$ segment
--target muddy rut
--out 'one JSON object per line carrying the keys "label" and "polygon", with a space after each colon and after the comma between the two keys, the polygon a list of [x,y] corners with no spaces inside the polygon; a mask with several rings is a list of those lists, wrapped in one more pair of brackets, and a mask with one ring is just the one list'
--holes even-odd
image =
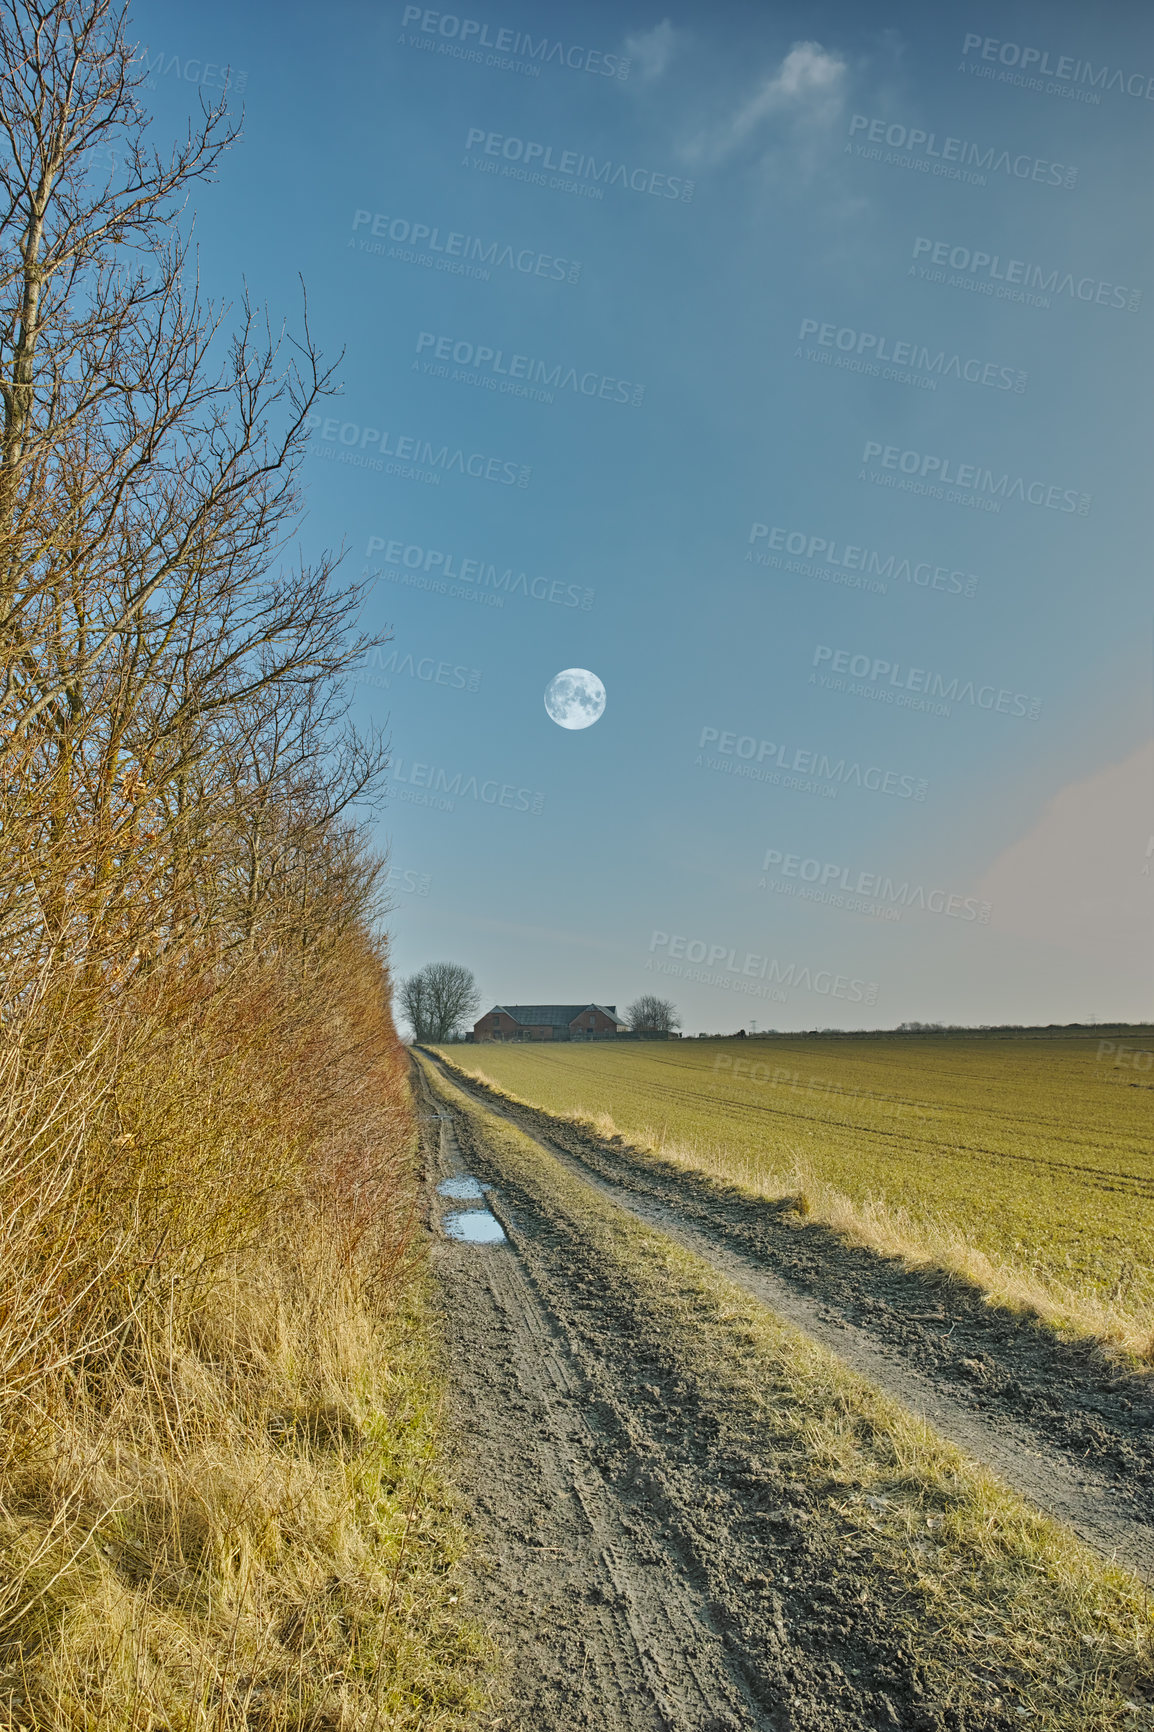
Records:
{"label": "muddy rut", "polygon": [[[733,1727],[761,1724],[739,1672],[729,1661],[701,1587],[685,1570],[669,1568],[668,1545],[654,1539],[652,1512],[629,1484],[629,1433],[611,1397],[592,1395],[598,1372],[569,1333],[522,1257],[445,1247],[440,1255],[442,1285],[447,1289],[467,1464],[462,1476],[485,1536],[486,1572],[474,1612],[496,1628],[511,1661],[507,1690],[514,1724],[530,1727]],[[447,1126],[441,1140],[443,1171],[461,1170],[455,1135]]]}

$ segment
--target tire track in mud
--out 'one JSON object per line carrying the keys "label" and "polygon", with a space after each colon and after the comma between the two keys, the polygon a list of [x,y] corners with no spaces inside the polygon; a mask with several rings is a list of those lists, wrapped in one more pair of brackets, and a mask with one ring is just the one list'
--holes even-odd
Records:
{"label": "tire track in mud", "polygon": [[[542,1503],[562,1533],[527,1531],[528,1544],[540,1554],[543,1570],[520,1564],[525,1617],[517,1622],[538,1629],[544,1621],[554,1641],[553,1666],[560,1668],[562,1688],[569,1688],[568,1620],[547,1616],[579,1598],[591,1608],[577,1641],[583,1685],[611,1725],[744,1725],[742,1688],[731,1676],[702,1604],[696,1602],[685,1580],[645,1543],[621,1500],[592,1465],[601,1441],[580,1365],[513,1255],[486,1258],[485,1279],[492,1319],[499,1320],[517,1368],[509,1399],[532,1414],[534,1434],[528,1472],[519,1484],[517,1501],[523,1513]],[[502,1422],[500,1438],[502,1459],[508,1465],[508,1429]],[[531,1662],[534,1675],[542,1672],[542,1657],[536,1640]],[[715,1712],[726,1701],[738,1707],[738,1718]],[[524,1683],[525,1661],[518,1657]]]}
{"label": "tire track in mud", "polygon": [[943,1274],[916,1270],[841,1240],[826,1227],[787,1221],[783,1208],[667,1168],[542,1110],[521,1106],[441,1065],[435,1054],[425,1055],[479,1104],[525,1131],[585,1182],[639,1220],[659,1228],[813,1337],[1000,1476],[1042,1510],[1065,1523],[1099,1553],[1154,1582],[1154,1377],[1126,1373],[1086,1344],[1063,1342],[1049,1330],[985,1305],[978,1291]]}
{"label": "tire track in mud", "polygon": [[[608,1406],[597,1398],[596,1379],[557,1321],[521,1259],[511,1248],[445,1245],[438,1246],[438,1273],[449,1298],[452,1351],[464,1408],[457,1421],[468,1439],[475,1503],[488,1530],[489,1574],[481,1617],[495,1623],[511,1660],[513,1711],[525,1728],[699,1728],[711,1732],[766,1725],[736,1672],[680,1557],[655,1542],[651,1510],[597,1466],[606,1453]],[[442,1117],[437,1140],[437,1177],[466,1173],[451,1117]]]}

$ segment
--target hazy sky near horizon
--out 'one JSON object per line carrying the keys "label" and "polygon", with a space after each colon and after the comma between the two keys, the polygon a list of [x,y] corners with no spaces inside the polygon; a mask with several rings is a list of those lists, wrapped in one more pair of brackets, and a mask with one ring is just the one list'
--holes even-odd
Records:
{"label": "hazy sky near horizon", "polygon": [[[455,11],[390,4],[150,4],[133,10],[160,138],[227,79],[244,136],[193,200],[202,279],[214,295],[268,302],[276,319],[298,320],[303,277],[314,338],[341,363],[342,395],[322,410],[305,467],[304,553],[345,544],[349,574],[373,573],[365,623],[392,636],[356,684],[357,713],[388,724],[394,769],[377,829],[391,851],[395,969],[449,957],[473,968],[485,1000],[615,1002],[654,990],[675,1000],[687,1031],[1150,1018],[1154,871],[1154,613],[1150,575],[1154,254],[1148,192],[1154,136],[1154,14],[1145,6],[839,4],[474,3]],[[574,666],[600,676],[608,704],[591,728],[558,728],[542,703],[552,676]]]}

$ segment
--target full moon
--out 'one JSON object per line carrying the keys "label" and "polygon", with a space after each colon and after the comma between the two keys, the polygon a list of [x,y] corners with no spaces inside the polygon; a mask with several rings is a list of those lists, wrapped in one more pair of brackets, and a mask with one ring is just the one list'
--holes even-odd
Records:
{"label": "full moon", "polygon": [[565,729],[584,729],[595,723],[604,712],[606,701],[605,686],[596,675],[586,669],[572,668],[558,673],[550,682],[545,691],[544,701],[547,712],[554,722]]}

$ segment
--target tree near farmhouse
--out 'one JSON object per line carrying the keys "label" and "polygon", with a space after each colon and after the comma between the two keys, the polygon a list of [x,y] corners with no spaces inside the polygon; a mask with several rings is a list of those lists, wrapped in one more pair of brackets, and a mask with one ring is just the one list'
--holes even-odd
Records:
{"label": "tree near farmhouse", "polygon": [[429,964],[401,983],[399,998],[402,1010],[410,1025],[415,1043],[438,1042],[450,1039],[475,1018],[480,1004],[480,997],[473,973],[462,965],[447,962]]}
{"label": "tree near farmhouse", "polygon": [[672,1002],[654,995],[648,994],[640,997],[626,1008],[626,1019],[633,1032],[672,1032],[681,1027],[681,1021]]}

